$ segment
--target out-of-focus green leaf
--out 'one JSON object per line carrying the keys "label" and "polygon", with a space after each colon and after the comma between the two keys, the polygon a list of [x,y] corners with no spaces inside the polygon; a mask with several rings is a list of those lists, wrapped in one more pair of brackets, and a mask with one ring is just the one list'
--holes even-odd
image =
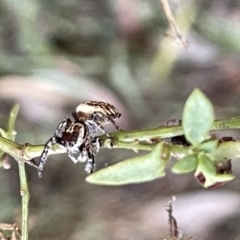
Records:
{"label": "out-of-focus green leaf", "polygon": [[194,155],[188,155],[183,158],[175,163],[172,168],[172,172],[179,174],[183,174],[191,172],[196,169],[198,161],[197,157]]}
{"label": "out-of-focus green leaf", "polygon": [[214,110],[212,104],[209,100],[199,89],[195,89],[191,94],[187,100],[184,107],[182,119],[182,124],[184,132],[186,138],[193,146],[197,146],[198,145],[206,139],[206,137],[214,122]]}
{"label": "out-of-focus green leaf", "polygon": [[200,171],[203,172],[208,175],[215,176],[217,174],[215,166],[212,160],[205,154],[199,154],[199,158],[198,165],[196,172]]}
{"label": "out-of-focus green leaf", "polygon": [[206,142],[204,142],[198,146],[198,150],[201,150],[205,152],[212,152],[217,149],[218,145],[218,141],[216,138],[215,140],[211,140]]}
{"label": "out-of-focus green leaf", "polygon": [[226,142],[224,142],[220,143],[215,151],[210,154],[212,159],[214,159],[215,164],[216,163],[219,163],[225,160],[231,159],[238,158],[240,157],[240,142],[230,141]]}
{"label": "out-of-focus green leaf", "polygon": [[128,159],[106,168],[96,172],[90,175],[86,178],[86,181],[93,184],[106,185],[120,185],[136,183],[147,182],[155,179],[160,178],[165,176],[165,170],[166,160],[162,160],[162,153],[163,143],[159,143],[154,149],[153,151],[148,154]]}
{"label": "out-of-focus green leaf", "polygon": [[205,154],[199,154],[198,165],[197,169],[195,173],[195,175],[198,179],[198,176],[202,175],[204,177],[204,181],[202,183],[203,187],[208,188],[220,183],[232,181],[230,180],[234,179],[234,175],[230,174],[217,174],[216,167],[211,159]]}

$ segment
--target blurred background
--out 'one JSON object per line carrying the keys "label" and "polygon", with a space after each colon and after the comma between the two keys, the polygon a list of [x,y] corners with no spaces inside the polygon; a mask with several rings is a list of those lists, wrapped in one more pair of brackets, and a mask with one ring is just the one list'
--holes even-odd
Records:
{"label": "blurred background", "polygon": [[[185,100],[193,89],[199,87],[214,103],[217,118],[227,118],[240,115],[240,1],[236,0],[187,0],[171,0],[170,4],[181,34],[190,42],[186,50],[173,36],[159,0],[37,0],[0,0],[0,128],[6,128],[9,111],[15,102],[21,106],[16,125],[18,143],[44,144],[53,134],[59,122],[73,111],[78,104],[86,100],[102,100],[113,104],[123,114],[117,124],[123,129],[127,130],[156,127],[169,119],[180,119]],[[165,207],[173,194],[177,197],[173,212],[184,239],[205,240],[203,239],[240,240],[240,167],[235,160],[233,169],[236,179],[230,183],[218,189],[208,190],[202,189],[191,175],[175,176],[169,170],[166,177],[149,183],[116,187],[106,187],[90,185],[84,181],[84,164],[73,164],[66,154],[62,154],[49,157],[42,179],[38,179],[36,169],[27,166],[31,194],[30,209],[30,240],[61,240],[65,239],[78,240],[160,240],[169,238],[168,219]],[[0,169],[0,222],[21,222],[18,169],[13,158],[10,170]],[[97,157],[97,170],[106,166],[135,155],[128,150],[110,150],[102,149]],[[224,131],[220,135],[240,137],[238,131]],[[109,126],[108,131],[115,130]]]}

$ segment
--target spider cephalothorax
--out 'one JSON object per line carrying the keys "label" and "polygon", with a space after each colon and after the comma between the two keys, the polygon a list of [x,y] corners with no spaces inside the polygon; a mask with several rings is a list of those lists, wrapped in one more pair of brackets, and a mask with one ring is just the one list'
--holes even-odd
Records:
{"label": "spider cephalothorax", "polygon": [[[93,172],[95,165],[95,155],[99,150],[100,147],[98,138],[97,140],[89,134],[89,130],[87,126],[86,126],[84,122],[76,121],[73,122],[70,118],[66,117],[64,121],[59,124],[53,137],[48,140],[40,157],[39,163],[38,172],[39,177],[43,176],[42,175],[43,168],[46,162],[48,155],[49,150],[52,146],[52,145],[56,143],[61,145],[65,147],[69,158],[75,163],[88,161],[85,167],[85,171],[89,174]],[[75,156],[76,153],[79,156]]]}
{"label": "spider cephalothorax", "polygon": [[108,135],[102,125],[103,124],[110,122],[115,126],[118,131],[119,129],[114,120],[120,117],[121,115],[114,106],[110,104],[105,102],[95,101],[88,101],[79,105],[76,109],[75,116],[76,119],[84,121],[88,127],[90,131],[95,132],[96,132],[96,128],[100,128],[104,133]]}
{"label": "spider cephalothorax", "polygon": [[[94,171],[95,163],[95,156],[98,152],[100,147],[100,142],[99,138],[93,135],[96,131],[97,128],[100,128],[107,136],[108,134],[102,126],[103,123],[112,122],[116,129],[120,129],[113,120],[120,117],[121,115],[114,106],[108,103],[102,102],[93,101],[89,101],[81,104],[76,108],[76,112],[71,113],[75,121],[72,121],[69,117],[65,117],[64,121],[59,124],[53,136],[49,139],[45,145],[39,161],[38,174],[41,178],[43,169],[47,159],[49,150],[53,144],[59,144],[65,147],[69,157],[74,163],[87,161],[87,164],[85,166],[85,170],[89,175]],[[75,155],[79,155],[76,157]]]}

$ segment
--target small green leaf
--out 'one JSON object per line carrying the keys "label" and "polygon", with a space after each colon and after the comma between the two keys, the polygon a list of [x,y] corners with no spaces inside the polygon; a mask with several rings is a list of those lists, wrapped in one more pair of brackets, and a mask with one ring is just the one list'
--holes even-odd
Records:
{"label": "small green leaf", "polygon": [[231,181],[233,178],[234,180],[234,175],[230,174],[217,174],[216,167],[211,159],[206,155],[202,153],[200,154],[199,155],[198,166],[194,175],[198,178],[201,174],[204,178],[205,180],[206,181],[202,182],[203,187],[208,188],[212,187],[218,184]]}
{"label": "small green leaf", "polygon": [[216,150],[218,146],[218,140],[216,139],[214,140],[212,140],[204,142],[197,147],[198,150],[201,150],[207,153],[208,153],[212,152]]}
{"label": "small green leaf", "polygon": [[229,159],[239,158],[240,156],[240,142],[230,141],[226,142],[224,142],[220,143],[215,151],[211,153],[211,156],[215,163],[219,163]]}
{"label": "small green leaf", "polygon": [[205,188],[213,188],[222,186],[234,179],[236,177],[232,174],[218,174],[214,176],[208,175],[205,178],[204,174],[198,173],[200,174],[194,176],[198,179],[198,180],[201,185]]}
{"label": "small green leaf", "polygon": [[213,162],[206,154],[202,153],[198,155],[200,156],[199,157],[198,166],[195,174],[198,174],[196,173],[201,172],[208,175],[215,176],[217,174],[216,169],[216,168]]}
{"label": "small green leaf", "polygon": [[172,168],[172,172],[176,173],[177,174],[183,174],[191,172],[196,169],[198,161],[197,157],[194,155],[188,155],[183,158],[175,163]]}
{"label": "small green leaf", "polygon": [[125,160],[114,165],[100,170],[90,175],[86,179],[86,181],[93,184],[106,185],[120,185],[145,182],[150,181],[155,179],[160,178],[165,176],[165,169],[166,161],[162,160],[161,156],[162,152],[163,143],[159,143],[154,149],[153,151],[146,155],[132,158]]}
{"label": "small green leaf", "polygon": [[184,133],[186,138],[193,146],[197,146],[198,145],[206,139],[208,133],[212,126],[214,122],[214,110],[212,104],[208,98],[198,89],[195,89],[191,94],[187,100],[184,107],[182,119],[182,124]]}

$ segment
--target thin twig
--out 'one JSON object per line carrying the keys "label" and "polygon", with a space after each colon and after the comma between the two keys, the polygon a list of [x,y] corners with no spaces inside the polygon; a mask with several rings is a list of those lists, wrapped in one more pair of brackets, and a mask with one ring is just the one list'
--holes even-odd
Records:
{"label": "thin twig", "polygon": [[183,38],[179,30],[173,15],[169,4],[168,0],[160,0],[162,4],[163,9],[170,25],[173,33],[177,40],[179,40],[184,48],[188,48],[189,43],[188,42],[188,41]]}
{"label": "thin twig", "polygon": [[[22,240],[28,240],[28,219],[29,211],[28,213],[29,203],[29,196],[30,196],[29,192],[28,185],[25,168],[25,164],[22,162],[18,161],[19,172],[20,186],[20,194],[22,198]],[[9,118],[8,125],[8,137],[9,139],[14,141],[15,139],[16,134],[15,127],[15,123],[19,110],[19,105],[16,104],[11,111]],[[13,155],[17,155],[18,156],[14,158],[18,160],[22,158],[21,151],[18,151],[19,148],[15,149],[13,149]],[[16,146],[16,144],[12,142],[5,139],[5,143],[7,143],[7,146],[11,149]],[[8,153],[8,152],[4,150],[5,145],[2,150],[5,152]],[[19,147],[18,143],[17,146]]]}
{"label": "thin twig", "polygon": [[[131,142],[136,140],[141,141],[150,141],[151,139],[158,138],[169,138],[181,135],[183,135],[183,129],[181,125],[181,123],[177,124],[179,125],[169,126],[165,127],[167,126],[162,125],[159,127],[151,129],[136,130],[125,132],[119,132],[112,134],[110,134],[111,137],[115,137],[116,138],[120,141],[127,142]],[[240,129],[240,117],[232,117],[234,118],[215,120],[212,129],[209,130],[211,131],[227,130],[234,129]]]}
{"label": "thin twig", "polygon": [[[113,147],[118,148],[131,149],[135,151],[142,150],[151,151],[154,146],[152,143],[155,138],[162,139],[169,138],[185,134],[180,123],[178,125],[172,126],[161,126],[156,128],[150,129],[136,130],[125,132],[121,131],[110,134],[111,139],[113,139]],[[33,166],[35,165],[29,161],[30,160],[41,155],[44,145],[38,145],[24,144],[22,145],[2,137],[0,137],[0,150],[12,156],[16,160],[21,162],[25,162]],[[211,131],[216,131],[234,129],[240,129],[240,116],[232,118],[229,119],[215,120],[214,124]],[[50,151],[49,150],[49,155],[64,153],[66,153],[66,149],[56,143]],[[170,146],[170,150],[174,153],[187,154],[188,148],[184,148],[181,146]],[[103,147],[108,147],[109,143],[109,139],[105,136],[100,136],[103,143]]]}
{"label": "thin twig", "polygon": [[16,240],[18,235],[18,237],[21,237],[21,230],[18,223],[11,224],[5,223],[0,223],[0,239],[5,240],[3,239],[7,239],[9,238],[5,238],[3,234],[2,230],[7,231],[12,231],[12,239],[10,240]]}
{"label": "thin twig", "polygon": [[9,139],[14,140],[15,140],[16,133],[15,128],[15,123],[20,107],[18,104],[15,104],[10,113],[10,115],[8,123],[8,131],[7,131]]}
{"label": "thin twig", "polygon": [[170,239],[175,240],[177,240],[181,238],[181,234],[179,233],[178,224],[177,226],[177,221],[173,215],[172,212],[173,214],[173,200],[174,202],[176,198],[173,195],[172,198],[166,206],[166,210],[168,214],[169,230]]}
{"label": "thin twig", "polygon": [[21,162],[18,163],[19,169],[20,187],[20,194],[22,198],[22,236],[21,240],[28,240],[28,225],[29,207],[29,202],[30,196],[28,186],[27,178],[25,168],[25,164]]}

